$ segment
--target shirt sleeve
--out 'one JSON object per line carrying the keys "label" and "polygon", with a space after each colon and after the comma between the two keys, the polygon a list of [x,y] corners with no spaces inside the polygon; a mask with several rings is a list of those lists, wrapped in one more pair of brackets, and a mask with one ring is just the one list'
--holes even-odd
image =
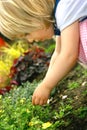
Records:
{"label": "shirt sleeve", "polygon": [[57,7],[55,15],[57,26],[60,30],[61,31],[65,28],[73,23],[77,20],[79,20],[79,21],[86,16],[87,16],[87,0],[60,0],[60,1]]}

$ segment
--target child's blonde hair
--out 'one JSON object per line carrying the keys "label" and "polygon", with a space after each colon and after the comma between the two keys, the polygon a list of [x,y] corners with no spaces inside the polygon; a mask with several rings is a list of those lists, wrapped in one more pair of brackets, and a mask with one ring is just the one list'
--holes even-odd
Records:
{"label": "child's blonde hair", "polygon": [[11,39],[12,39],[19,34],[32,33],[30,32],[34,31],[38,29],[41,29],[43,26],[44,24],[47,28],[53,21],[53,18],[52,13],[53,15],[54,4],[55,0],[0,0],[0,32],[7,37]]}

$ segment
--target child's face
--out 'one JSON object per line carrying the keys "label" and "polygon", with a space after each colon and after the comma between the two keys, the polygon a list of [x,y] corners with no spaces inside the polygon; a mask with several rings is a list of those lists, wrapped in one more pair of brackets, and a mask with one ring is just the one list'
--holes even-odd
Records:
{"label": "child's face", "polygon": [[26,35],[26,39],[30,42],[37,41],[35,42],[41,41],[48,40],[46,39],[51,39],[54,34],[53,26],[51,26],[48,28],[44,27],[43,29],[40,29],[31,33]]}

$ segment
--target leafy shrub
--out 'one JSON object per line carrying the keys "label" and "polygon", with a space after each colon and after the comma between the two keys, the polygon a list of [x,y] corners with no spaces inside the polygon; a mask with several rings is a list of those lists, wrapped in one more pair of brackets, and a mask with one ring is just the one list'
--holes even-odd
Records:
{"label": "leafy shrub", "polygon": [[[1,59],[0,63],[4,63],[2,64],[0,64],[0,81],[1,79],[0,87],[4,86],[2,87],[4,88],[0,88],[0,94],[4,94],[5,92],[10,90],[12,85],[13,84],[20,85],[24,82],[28,81],[32,82],[35,79],[41,79],[46,72],[48,68],[49,64],[49,59],[50,61],[51,54],[46,54],[44,50],[40,47],[36,46],[32,46],[32,45],[28,48],[27,42],[26,44],[25,41],[17,41],[19,42],[15,42],[13,46],[9,46],[9,48],[2,48],[1,52],[5,53],[4,54],[3,62]],[[2,72],[4,73],[1,73]]]}
{"label": "leafy shrub", "polygon": [[22,56],[16,60],[11,68],[11,72],[10,74],[12,81],[12,83],[18,83],[16,84],[20,85],[24,82],[28,81],[32,82],[35,79],[40,75],[41,75],[41,74],[46,72],[49,64],[50,56],[52,55],[48,54],[47,56],[42,48],[35,46],[31,47],[33,48],[29,48],[29,51]]}

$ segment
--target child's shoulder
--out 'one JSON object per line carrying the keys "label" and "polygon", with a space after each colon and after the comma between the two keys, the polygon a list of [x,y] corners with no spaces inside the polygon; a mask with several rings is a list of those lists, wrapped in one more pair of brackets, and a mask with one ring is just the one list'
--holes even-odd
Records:
{"label": "child's shoulder", "polygon": [[77,20],[81,21],[80,20],[80,18],[84,18],[84,16],[87,16],[87,0],[60,0],[60,1],[56,9],[55,17],[56,17],[57,24],[61,32],[64,28],[65,28],[70,25]]}

